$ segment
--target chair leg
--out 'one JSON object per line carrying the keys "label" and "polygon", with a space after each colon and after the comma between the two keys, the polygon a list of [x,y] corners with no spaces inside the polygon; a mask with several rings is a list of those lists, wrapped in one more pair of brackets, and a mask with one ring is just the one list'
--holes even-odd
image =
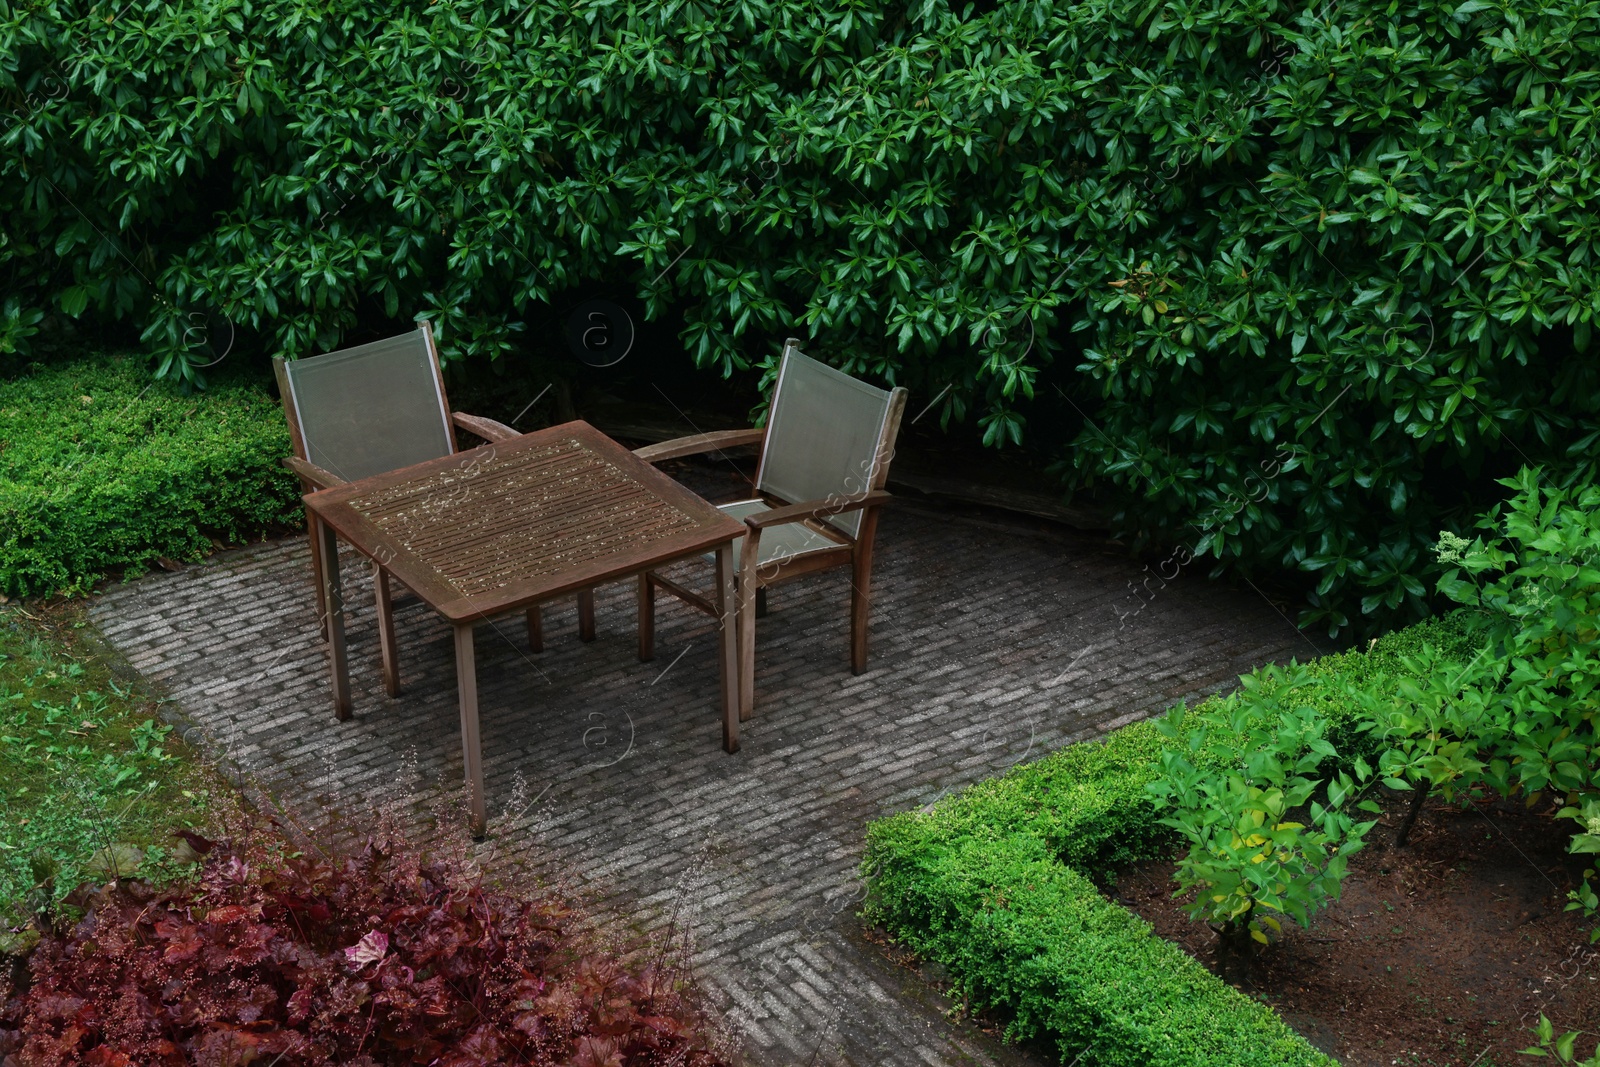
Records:
{"label": "chair leg", "polygon": [[859,675],[866,670],[868,658],[868,645],[871,599],[871,570],[874,540],[879,508],[866,508],[852,556],[851,659],[852,673]]}
{"label": "chair leg", "polygon": [[759,588],[756,593],[755,610],[757,619],[764,618],[768,613],[767,588]]}
{"label": "chair leg", "polygon": [[528,638],[530,651],[537,653],[543,651],[542,626],[542,606],[536,605],[526,611]]}
{"label": "chair leg", "polygon": [[376,603],[383,677],[387,694],[392,697],[400,696],[400,687],[395,636],[393,622],[391,593],[387,571],[380,566],[376,568],[375,583]]}
{"label": "chair leg", "polygon": [[595,623],[594,597],[592,589],[583,589],[577,595],[580,640],[588,643],[596,639]]}
{"label": "chair leg", "polygon": [[739,665],[734,573],[731,542],[718,546],[715,553],[716,572],[714,604],[717,610],[720,678],[721,686],[724,744],[725,752],[732,753],[738,751],[741,701],[738,689]]}
{"label": "chair leg", "polygon": [[638,657],[641,662],[648,662],[654,659],[654,643],[655,609],[654,587],[650,580],[650,576],[647,572],[639,576],[638,595]]}
{"label": "chair leg", "polygon": [[327,526],[313,516],[311,523],[311,535],[319,540],[324,563],[323,572],[324,602],[329,606],[323,617],[327,627],[331,683],[337,720],[342,722],[351,719],[352,707],[344,629],[345,602],[340,579],[336,534],[331,526]]}

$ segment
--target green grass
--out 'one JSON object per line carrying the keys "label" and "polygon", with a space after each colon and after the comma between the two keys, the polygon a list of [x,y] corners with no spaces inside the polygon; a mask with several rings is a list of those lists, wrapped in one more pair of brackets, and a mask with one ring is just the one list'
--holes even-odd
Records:
{"label": "green grass", "polygon": [[217,377],[203,394],[186,394],[170,383],[154,381],[143,356],[109,354],[86,356],[0,383],[0,594],[13,596],[82,591],[112,571],[138,572],[160,559],[195,560],[214,550],[213,538],[237,542],[271,528],[299,524],[297,483],[280,462],[291,450],[280,405],[244,366]]}
{"label": "green grass", "polygon": [[13,607],[0,609],[0,925],[17,927],[42,898],[33,869],[40,858],[59,869],[46,892],[54,902],[83,881],[107,881],[107,871],[92,862],[97,854],[119,845],[134,845],[142,856],[131,874],[157,882],[186,872],[184,849],[172,831],[182,827],[204,830],[219,806],[233,803],[236,794],[160,723],[155,704],[136,682],[119,682],[107,661],[78,638],[82,609],[53,611],[50,622]]}

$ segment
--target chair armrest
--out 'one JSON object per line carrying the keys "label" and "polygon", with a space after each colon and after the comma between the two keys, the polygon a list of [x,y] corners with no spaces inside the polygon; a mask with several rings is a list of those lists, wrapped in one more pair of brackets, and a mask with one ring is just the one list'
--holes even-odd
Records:
{"label": "chair armrest", "polygon": [[292,470],[307,483],[319,489],[325,489],[348,484],[345,480],[298,456],[291,456],[283,459],[283,465]]}
{"label": "chair armrest", "polygon": [[451,417],[456,426],[492,443],[506,441],[522,436],[522,433],[494,420],[459,412],[452,412]]}
{"label": "chair armrest", "polygon": [[749,445],[759,445],[764,441],[765,429],[745,429],[713,432],[693,435],[643,447],[634,451],[636,457],[651,463],[707,452]]}
{"label": "chair armrest", "polygon": [[760,530],[773,526],[826,517],[869,507],[882,505],[892,499],[892,494],[882,490],[875,490],[855,496],[804,502],[773,509],[746,517],[744,521],[751,529]]}

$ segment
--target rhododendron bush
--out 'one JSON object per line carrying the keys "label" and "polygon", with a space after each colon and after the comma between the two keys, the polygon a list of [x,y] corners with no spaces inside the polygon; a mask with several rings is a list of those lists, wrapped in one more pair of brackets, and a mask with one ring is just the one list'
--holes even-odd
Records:
{"label": "rhododendron bush", "polygon": [[920,424],[972,421],[990,446],[1061,438],[1065,487],[1094,497],[1130,544],[1188,548],[1198,563],[1255,582],[1289,580],[1309,602],[1301,622],[1374,634],[1429,613],[1433,538],[1501,498],[1493,482],[1529,460],[1582,485],[1600,440],[1599,285],[1600,8],[1589,2],[1298,0],[914,0],[571,3],[564,0],[134,0],[51,2],[0,7],[0,374],[65,322],[135,331],[165,374],[195,378],[216,361],[309,356],[434,321],[445,361],[478,368],[520,352],[565,362],[561,326],[582,300],[604,292],[640,310],[640,337],[749,386],[771,376],[786,336],[851,374],[910,388]]}
{"label": "rhododendron bush", "polygon": [[725,1062],[707,1040],[705,1021],[668,969],[651,963],[630,971],[576,934],[573,914],[554,898],[525,899],[494,890],[454,866],[373,842],[346,858],[283,858],[199,840],[208,851],[197,882],[162,891],[134,881],[82,888],[70,898],[85,914],[71,929],[47,929],[0,1009],[0,1062],[5,1067],[244,1067],[435,1065],[561,1064],[576,1067],[712,1066]]}

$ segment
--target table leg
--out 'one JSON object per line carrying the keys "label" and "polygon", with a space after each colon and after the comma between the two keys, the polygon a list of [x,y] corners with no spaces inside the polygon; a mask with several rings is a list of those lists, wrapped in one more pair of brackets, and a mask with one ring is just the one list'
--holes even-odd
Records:
{"label": "table leg", "polygon": [[397,697],[400,693],[397,651],[392,614],[392,603],[388,572],[378,565],[375,570],[375,585],[377,620],[379,631],[382,668],[386,691],[390,697]]}
{"label": "table leg", "polygon": [[580,641],[591,642],[596,638],[594,596],[592,589],[585,589],[578,592],[577,599]]}
{"label": "table leg", "polygon": [[319,539],[323,601],[326,606],[324,616],[330,663],[332,688],[336,717],[340,722],[351,718],[351,700],[344,632],[344,602],[341,589],[336,533],[332,527],[323,522],[313,514],[311,520],[313,525],[312,536]]}
{"label": "table leg", "polygon": [[542,605],[536,605],[526,610],[527,631],[530,651],[536,653],[542,652],[543,648],[542,629]]}
{"label": "table leg", "polygon": [[654,659],[654,635],[655,619],[653,586],[647,572],[638,577],[638,657],[641,662],[648,662]]}
{"label": "table leg", "polygon": [[739,749],[739,725],[741,714],[741,703],[736,611],[732,557],[732,545],[729,541],[716,549],[716,585],[720,630],[720,664],[724,743],[725,752],[733,753]]}
{"label": "table leg", "polygon": [[473,628],[470,621],[455,623],[454,638],[465,774],[469,789],[470,803],[471,831],[474,837],[483,837],[486,827],[486,807],[481,757]]}

